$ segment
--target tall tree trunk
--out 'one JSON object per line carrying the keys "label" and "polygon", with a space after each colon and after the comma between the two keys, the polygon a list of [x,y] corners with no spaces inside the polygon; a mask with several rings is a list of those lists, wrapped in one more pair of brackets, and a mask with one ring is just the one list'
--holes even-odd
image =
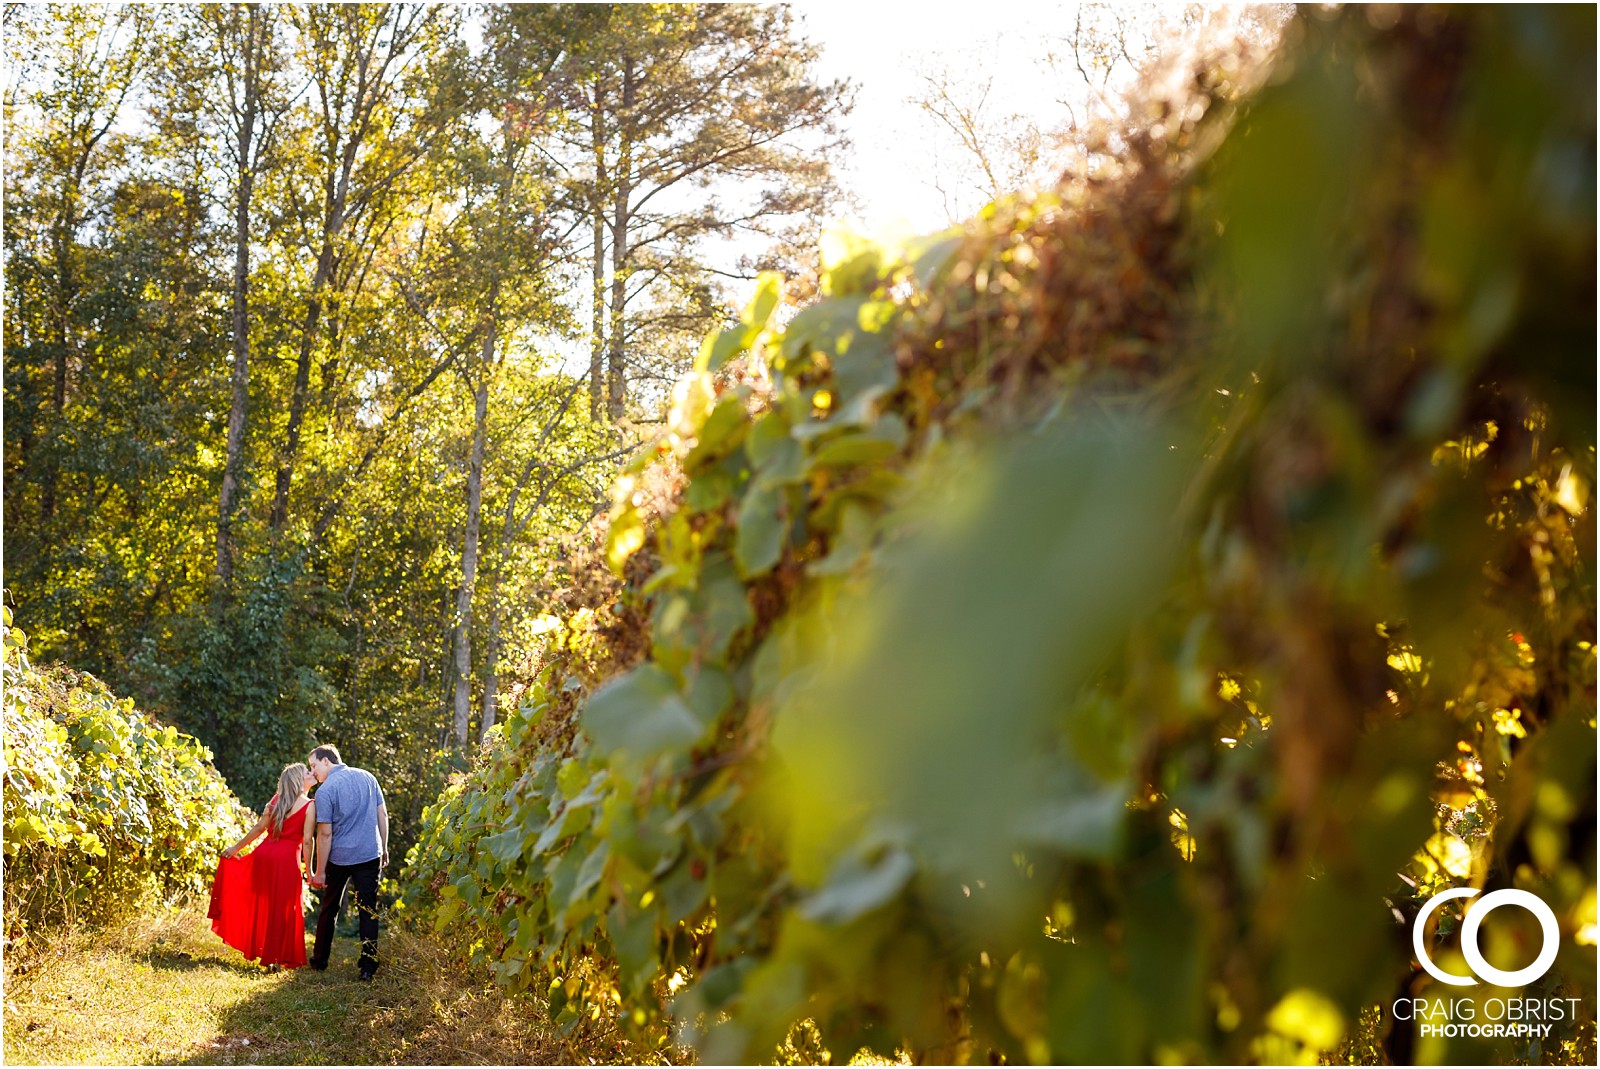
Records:
{"label": "tall tree trunk", "polygon": [[634,68],[630,61],[624,60],[621,110],[619,117],[619,147],[614,179],[614,201],[611,228],[611,253],[612,265],[609,350],[608,363],[608,412],[613,421],[621,419],[625,414],[626,373],[624,359],[624,315],[626,302],[628,231],[630,219],[632,148],[629,111],[635,103],[636,91]]}
{"label": "tall tree trunk", "polygon": [[499,569],[491,569],[487,577],[487,592],[490,609],[484,652],[483,682],[484,688],[481,721],[480,740],[485,738],[496,723],[498,706],[498,659],[500,648],[501,607],[498,595],[499,579]]}
{"label": "tall tree trunk", "polygon": [[[471,638],[472,606],[479,551],[484,454],[486,449],[487,411],[490,372],[494,357],[496,333],[492,311],[484,339],[480,376],[474,387],[474,427],[469,457],[467,512],[462,551],[462,581],[457,598],[454,644],[455,666],[453,738],[456,747],[465,747],[468,738],[471,704]],[[491,309],[495,299],[491,294]]]}
{"label": "tall tree trunk", "polygon": [[301,432],[309,390],[309,380],[313,349],[322,307],[321,294],[332,274],[334,230],[331,226],[326,234],[312,283],[305,316],[302,323],[296,370],[283,446],[276,475],[274,497],[268,524],[274,533],[280,532],[286,522],[293,471],[298,459]]}
{"label": "tall tree trunk", "polygon": [[605,207],[603,191],[606,180],[605,136],[601,90],[597,85],[595,101],[591,113],[591,128],[594,158],[594,186],[590,200],[592,228],[592,330],[589,375],[590,419],[599,420],[606,410],[606,394],[604,374],[604,360],[606,347],[605,328],[608,319],[607,312],[605,278]]}
{"label": "tall tree trunk", "polygon": [[592,420],[599,420],[606,412],[605,361],[606,344],[605,329],[608,320],[607,297],[605,281],[605,219],[603,209],[596,204],[593,217],[593,245],[592,335],[589,374],[589,390],[590,416]]}
{"label": "tall tree trunk", "polygon": [[[614,421],[621,419],[625,413],[626,375],[624,360],[624,318],[627,276],[626,265],[629,186],[619,173],[611,232],[612,246],[611,251],[612,267],[609,317],[608,388],[608,416]],[[626,165],[628,153],[625,147],[619,162],[619,172]]]}
{"label": "tall tree trunk", "polygon": [[364,113],[370,114],[367,74],[375,44],[369,44],[361,57],[354,112],[357,117],[340,153],[336,171],[328,176],[321,247],[302,325],[294,383],[269,520],[270,529],[276,535],[286,523],[293,472],[298,459],[301,433],[307,403],[312,354],[322,309],[322,295],[333,274],[336,246],[345,223],[351,179],[366,127]]}
{"label": "tall tree trunk", "polygon": [[[71,360],[75,346],[72,325],[73,306],[76,300],[77,283],[72,261],[78,224],[76,206],[81,184],[69,178],[62,183],[62,202],[52,237],[56,274],[55,338],[56,358],[53,371],[52,402],[56,426],[63,421],[68,392]],[[56,499],[59,468],[55,453],[47,444],[41,498],[41,515],[44,520],[52,519],[56,510]]]}
{"label": "tall tree trunk", "polygon": [[57,416],[63,416],[68,392],[71,358],[74,347],[72,323],[73,306],[76,300],[77,281],[73,265],[77,226],[76,212],[72,203],[77,197],[77,189],[64,190],[62,211],[54,238],[57,280],[57,359],[55,364],[52,399]]}
{"label": "tall tree trunk", "polygon": [[238,183],[235,210],[235,256],[232,301],[233,361],[231,372],[231,397],[226,446],[226,457],[220,493],[217,527],[217,577],[224,601],[231,586],[234,572],[232,522],[241,475],[249,375],[249,308],[248,304],[250,219],[254,172],[251,154],[255,131],[259,84],[257,40],[258,9],[253,5],[248,8],[245,51],[244,102],[237,134]]}

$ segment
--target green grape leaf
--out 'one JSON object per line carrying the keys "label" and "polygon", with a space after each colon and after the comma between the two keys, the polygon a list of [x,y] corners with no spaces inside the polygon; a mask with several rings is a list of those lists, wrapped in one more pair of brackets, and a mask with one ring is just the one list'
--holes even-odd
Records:
{"label": "green grape leaf", "polygon": [[786,447],[786,443],[792,441],[789,422],[782,408],[774,408],[762,414],[757,420],[745,442],[745,451],[753,468],[760,469],[766,466],[775,452]]}
{"label": "green grape leaf", "polygon": [[656,925],[656,911],[652,909],[625,910],[623,904],[619,902],[607,914],[607,932],[616,951],[622,984],[627,995],[635,997],[644,992],[660,965]]}
{"label": "green grape leaf", "polygon": [[716,371],[734,357],[749,347],[759,333],[758,329],[745,324],[739,324],[724,329],[707,337],[695,364],[694,371]]}
{"label": "green grape leaf", "polygon": [[734,558],[740,573],[747,580],[764,574],[774,566],[781,556],[785,524],[783,495],[777,488],[756,484],[747,492],[739,510],[735,540]]}
{"label": "green grape leaf", "polygon": [[[834,387],[840,401],[848,406],[867,391],[886,391],[898,383],[899,375],[893,351],[887,338],[876,334],[855,332],[846,337],[831,359],[834,373]],[[864,422],[866,407],[874,402],[866,402],[861,410],[850,409],[856,422]],[[859,410],[863,415],[854,415]]]}
{"label": "green grape leaf", "polygon": [[733,479],[723,471],[714,469],[709,471],[702,471],[689,483],[685,493],[685,502],[690,510],[696,513],[707,513],[719,509],[730,499],[734,486]]}
{"label": "green grape leaf", "polygon": [[916,866],[909,854],[899,848],[889,848],[875,862],[865,863],[851,853],[838,862],[821,889],[801,904],[799,911],[804,918],[820,923],[834,925],[845,924],[887,903],[903,889],[914,874]]}
{"label": "green grape leaf", "polygon": [[833,355],[860,330],[860,311],[865,301],[857,296],[823,300],[800,311],[788,324],[779,347],[782,356],[789,359],[797,357],[808,348]]}
{"label": "green grape leaf", "polygon": [[694,473],[738,446],[750,424],[746,408],[746,391],[735,391],[720,400],[700,428],[695,446],[684,460],[684,471]]}
{"label": "green grape leaf", "polygon": [[[731,677],[723,670],[704,664],[694,672],[688,687],[687,704],[700,723],[708,727],[715,723],[734,702],[735,691]],[[741,585],[741,604],[743,599]]]}
{"label": "green grape leaf", "polygon": [[903,420],[897,414],[889,413],[875,423],[870,430],[846,434],[828,441],[818,446],[812,460],[813,466],[817,468],[842,467],[873,464],[887,459],[903,448],[909,435]]}
{"label": "green grape leaf", "polygon": [[578,871],[575,884],[567,901],[567,906],[569,910],[579,904],[579,900],[598,885],[604,873],[610,854],[610,843],[602,839],[599,843],[585,859]]}
{"label": "green grape leaf", "polygon": [[691,625],[696,633],[695,647],[703,657],[715,661],[721,661],[736,636],[754,621],[745,586],[739,580],[734,567],[725,554],[718,552],[705,557],[698,586],[692,597]]}
{"label": "green grape leaf", "polygon": [[624,752],[639,761],[647,761],[662,755],[686,750],[698,740],[703,730],[701,724],[685,703],[672,677],[657,665],[646,663],[605,684],[590,699],[581,715],[582,726],[603,753]]}
{"label": "green grape leaf", "polygon": [[810,575],[824,576],[847,574],[865,556],[870,552],[875,534],[875,525],[870,510],[857,502],[847,500],[838,513],[838,527],[831,541],[830,551],[826,557],[810,565],[807,570]]}
{"label": "green grape leaf", "polygon": [[1122,844],[1124,826],[1129,812],[1126,805],[1133,792],[1124,784],[1086,787],[1079,776],[1068,777],[1058,769],[1046,797],[1019,818],[1018,841],[1051,847],[1069,856],[1109,859],[1117,856]]}

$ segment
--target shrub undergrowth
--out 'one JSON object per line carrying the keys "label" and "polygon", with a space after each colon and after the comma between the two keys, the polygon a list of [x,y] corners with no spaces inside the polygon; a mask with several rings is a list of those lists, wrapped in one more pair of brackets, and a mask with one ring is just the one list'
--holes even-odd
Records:
{"label": "shrub undergrowth", "polygon": [[41,936],[63,926],[104,923],[177,897],[207,890],[221,850],[242,835],[252,820],[211,764],[211,754],[193,738],[154,722],[95,678],[60,666],[31,666],[25,632],[13,626],[9,608],[4,609],[4,903],[5,949],[8,969],[34,951]]}

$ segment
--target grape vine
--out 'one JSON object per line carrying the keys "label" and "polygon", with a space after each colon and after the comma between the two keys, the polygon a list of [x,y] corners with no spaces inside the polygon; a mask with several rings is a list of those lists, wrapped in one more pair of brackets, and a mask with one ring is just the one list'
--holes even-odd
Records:
{"label": "grape vine", "polygon": [[[1234,105],[1206,69],[1160,133],[1133,136],[1116,173],[992,207],[970,227],[891,249],[839,238],[827,250],[821,300],[785,319],[780,279],[765,277],[740,322],[713,335],[677,391],[665,435],[617,484],[601,543],[579,560],[545,631],[544,665],[475,767],[430,808],[403,877],[402,915],[455,934],[511,988],[537,992],[568,1031],[623,1027],[721,1063],[767,1060],[803,1020],[809,1043],[843,1061],[860,1049],[946,1061],[1209,1061],[1488,1057],[1489,1046],[1432,1046],[1369,1008],[1426,990],[1410,958],[1411,918],[1438,887],[1516,885],[1539,893],[1562,920],[1563,948],[1544,984],[1593,1001],[1595,703],[1593,12],[1406,12],[1379,28],[1360,10],[1302,15],[1274,83]],[[1593,1055],[1592,1019],[1559,1027],[1540,1049],[1495,1047],[1495,1055],[1581,1061]]]}

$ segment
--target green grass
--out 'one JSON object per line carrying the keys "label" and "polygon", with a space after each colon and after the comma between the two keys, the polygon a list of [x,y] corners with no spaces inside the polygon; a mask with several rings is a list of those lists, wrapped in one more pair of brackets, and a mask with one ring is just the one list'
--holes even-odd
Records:
{"label": "green grass", "polygon": [[223,944],[211,932],[201,907],[173,909],[99,933],[77,932],[55,939],[49,949],[6,967],[3,1060],[8,1064],[527,1064],[635,1060],[615,1039],[576,1049],[547,1026],[535,1002],[502,996],[485,975],[456,965],[438,944],[403,931],[386,930],[380,942],[381,968],[374,983],[357,981],[355,938],[338,937],[328,970],[265,971]]}

